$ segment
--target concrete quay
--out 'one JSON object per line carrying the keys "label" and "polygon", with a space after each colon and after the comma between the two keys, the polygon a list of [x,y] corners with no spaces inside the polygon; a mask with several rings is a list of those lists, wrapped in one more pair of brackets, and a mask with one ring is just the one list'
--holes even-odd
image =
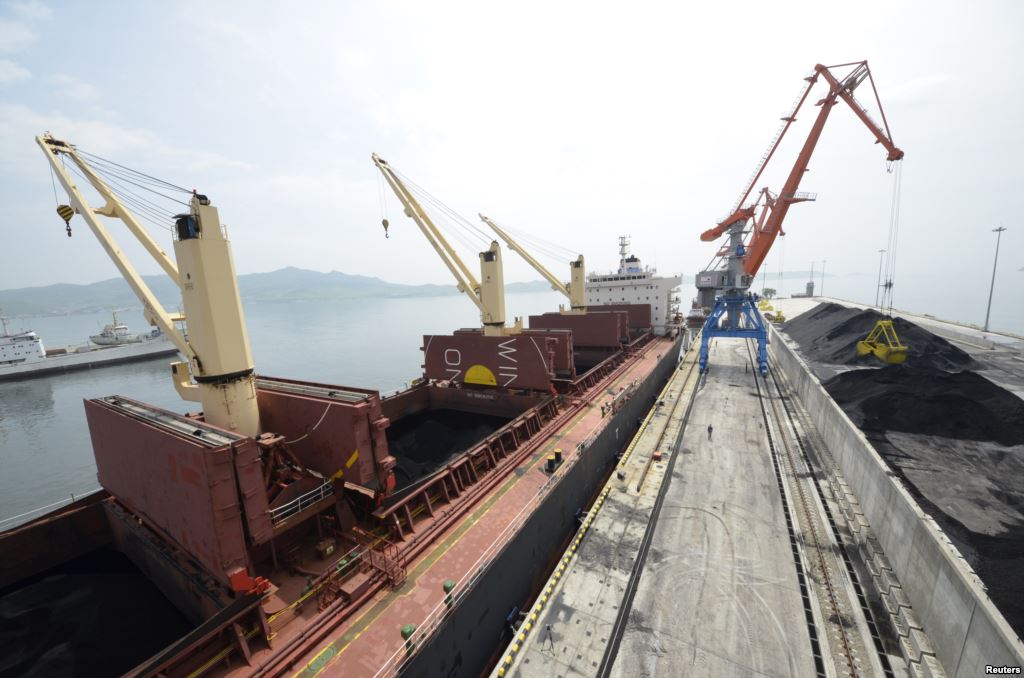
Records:
{"label": "concrete quay", "polygon": [[[834,505],[835,522],[827,523],[813,474],[797,455],[796,430],[808,427],[806,419],[794,425],[761,403],[774,397],[765,380],[756,381],[745,342],[722,340],[713,345],[711,373],[704,379],[688,369],[696,356],[688,354],[672,382],[608,484],[539,599],[522,622],[529,627],[510,644],[494,672],[495,676],[699,676],[911,675],[892,626],[875,624],[873,614],[857,601],[859,592],[881,601],[867,570],[849,571],[836,554],[853,545],[844,512]],[[709,441],[707,425],[715,427]],[[651,461],[656,450],[662,461]]]}

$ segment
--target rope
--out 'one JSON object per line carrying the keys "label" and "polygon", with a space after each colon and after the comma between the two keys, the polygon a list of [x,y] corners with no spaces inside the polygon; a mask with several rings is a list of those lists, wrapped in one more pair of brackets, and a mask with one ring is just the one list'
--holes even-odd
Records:
{"label": "rope", "polygon": [[322,415],[315,425],[303,435],[293,440],[285,441],[286,444],[293,444],[301,441],[313,433],[320,425],[324,420],[332,405],[331,403],[328,403]]}
{"label": "rope", "polygon": [[60,205],[59,200],[57,194],[55,183],[55,174],[52,165],[50,165],[49,168],[50,169],[51,183],[53,191],[55,201],[55,205]]}
{"label": "rope", "polygon": [[178,199],[156,190],[137,181],[133,180],[134,178],[127,178],[133,175],[98,165],[93,164],[93,168],[102,178],[106,179],[115,176],[123,181],[183,206],[190,207],[189,203]]}
{"label": "rope", "polygon": [[895,168],[893,175],[894,176],[885,264],[884,268],[885,276],[881,306],[887,309],[887,315],[891,317],[894,304],[894,293],[893,283],[896,267],[896,251],[898,240],[902,184],[902,161]]}
{"label": "rope", "polygon": [[410,189],[417,197],[431,204],[444,214],[448,216],[456,227],[463,228],[468,234],[473,234],[488,244],[492,241],[493,237],[482,229],[460,215],[454,210],[397,170],[392,166],[392,170]]}
{"label": "rope", "polygon": [[90,158],[95,161],[112,165],[128,172],[156,183],[170,189],[176,190],[186,194],[191,195],[192,191],[155,177],[138,171],[78,148],[76,148],[77,152]]}
{"label": "rope", "polygon": [[[115,183],[108,180],[108,186],[118,199],[133,206],[138,211],[137,215],[151,224],[168,231],[172,231],[172,228],[166,224],[160,223],[161,220],[171,218],[158,212],[154,209],[139,203],[136,199],[129,197],[114,189],[110,184]],[[84,182],[88,183],[89,180],[74,164],[64,167],[78,177]]]}
{"label": "rope", "polygon": [[531,244],[535,248],[539,250],[544,251],[550,255],[561,260],[562,258],[575,259],[578,253],[569,248],[564,247],[554,242],[530,233],[523,230],[498,224],[520,239]]}

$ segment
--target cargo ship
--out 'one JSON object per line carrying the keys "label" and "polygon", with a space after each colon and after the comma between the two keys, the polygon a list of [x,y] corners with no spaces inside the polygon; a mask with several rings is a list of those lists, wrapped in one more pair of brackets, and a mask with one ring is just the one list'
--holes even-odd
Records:
{"label": "cargo ship", "polygon": [[0,381],[35,377],[47,374],[99,367],[151,359],[175,354],[178,349],[157,329],[146,335],[130,334],[126,326],[118,325],[118,334],[114,335],[112,329],[110,340],[105,336],[91,337],[92,343],[51,349],[45,348],[42,339],[36,332],[29,330],[12,333],[8,332],[6,319],[0,318],[3,330],[0,334]]}
{"label": "cargo ship", "polygon": [[[18,645],[4,667],[20,673],[71,666],[90,675],[224,676],[229,675],[478,675],[492,664],[598,489],[676,365],[684,338],[674,327],[655,333],[651,303],[545,313],[505,325],[500,250],[495,242],[480,255],[480,282],[454,257],[450,269],[466,276],[458,285],[481,309],[481,326],[423,338],[423,375],[412,387],[388,397],[369,389],[257,375],[249,347],[227,233],[208,197],[191,192],[188,212],[174,216],[174,261],[153,242],[142,242],[181,289],[184,315],[167,313],[124,258],[114,261],[144,304],[147,317],[164,330],[186,360],[172,364],[173,384],[183,398],[201,403],[203,411],[181,414],[116,395],[84,401],[101,491],[0,534],[0,548],[19,557],[0,560],[0,589]],[[91,576],[110,577],[97,555],[117,559],[171,604],[141,615],[150,623],[121,624],[122,635],[97,630],[94,611],[112,608]],[[77,212],[105,245],[111,238],[63,165],[74,163],[91,182],[100,172],[72,145],[47,135],[37,139]],[[425,211],[390,166],[375,156],[375,162],[437,252],[447,251]],[[54,582],[86,581],[75,594],[91,623],[62,618],[76,608],[54,592]],[[99,177],[92,185],[121,215],[131,213]],[[139,625],[161,629],[164,635],[138,640]],[[116,585],[106,592],[120,601],[128,590]],[[188,321],[188,337],[174,329]]]}
{"label": "cargo ship", "polygon": [[642,265],[640,258],[630,252],[630,237],[624,235],[619,237],[619,266],[615,272],[587,275],[586,300],[589,307],[628,304],[650,305],[652,309],[652,324],[654,332],[661,336],[678,330],[680,323],[679,297],[675,294],[682,281],[682,276],[658,276],[655,268]]}

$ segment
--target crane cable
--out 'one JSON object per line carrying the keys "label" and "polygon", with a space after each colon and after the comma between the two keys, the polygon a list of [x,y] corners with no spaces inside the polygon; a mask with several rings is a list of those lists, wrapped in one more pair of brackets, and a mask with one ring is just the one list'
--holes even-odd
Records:
{"label": "crane cable", "polygon": [[896,265],[896,251],[898,240],[902,185],[902,162],[899,162],[894,169],[889,169],[893,176],[893,185],[885,265],[885,279],[883,285],[882,307],[887,309],[887,315],[891,318],[894,303],[893,282]]}
{"label": "crane cable", "polygon": [[385,239],[389,238],[388,227],[389,229],[389,221],[387,209],[387,203],[384,183],[385,183],[383,175],[379,172],[375,172],[377,179],[378,194],[380,213],[382,218],[381,222],[384,229]]}

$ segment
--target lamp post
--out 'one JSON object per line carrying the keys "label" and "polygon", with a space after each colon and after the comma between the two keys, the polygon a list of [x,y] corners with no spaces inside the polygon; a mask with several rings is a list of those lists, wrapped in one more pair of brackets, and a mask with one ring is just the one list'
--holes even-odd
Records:
{"label": "lamp post", "polygon": [[825,270],[825,266],[828,260],[822,260],[821,279],[821,283],[819,291],[819,296],[823,297]]}
{"label": "lamp post", "polygon": [[876,296],[875,307],[879,306],[879,297],[881,289],[881,276],[882,270],[883,256],[886,251],[884,248],[879,250],[880,257],[879,261],[878,278],[876,288]]}
{"label": "lamp post", "polygon": [[814,296],[813,294],[814,282],[815,272],[814,268],[816,261],[811,261],[810,280],[809,292],[813,292],[809,296]]}
{"label": "lamp post", "polygon": [[1001,233],[1007,229],[1001,226],[991,230],[997,233],[997,243],[994,260],[992,277],[984,327],[984,331],[988,332],[989,326],[989,320],[994,287],[1000,242],[1001,238]]}

